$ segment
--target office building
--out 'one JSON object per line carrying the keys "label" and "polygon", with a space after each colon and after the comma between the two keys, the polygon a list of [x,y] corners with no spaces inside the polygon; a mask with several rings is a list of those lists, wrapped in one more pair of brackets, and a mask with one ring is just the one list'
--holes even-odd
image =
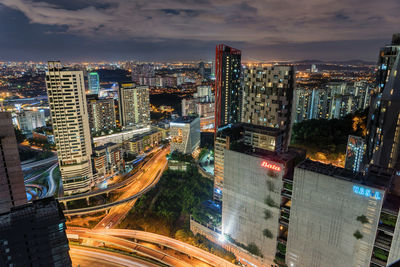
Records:
{"label": "office building", "polygon": [[35,200],[30,203],[13,207],[10,211],[0,214],[0,266],[72,266],[71,260],[69,254],[69,246],[67,237],[65,231],[65,218],[61,208],[57,201],[53,197]]}
{"label": "office building", "polygon": [[90,72],[88,76],[89,94],[91,94],[98,95],[100,90],[100,85],[99,76],[97,72]]}
{"label": "office building", "polygon": [[96,175],[97,183],[104,181],[108,177],[118,173],[122,172],[125,166],[124,165],[123,155],[122,148],[122,144],[111,143],[107,143],[104,145],[93,148],[93,163]]}
{"label": "office building", "polygon": [[293,66],[252,66],[244,69],[244,84],[242,118],[242,122],[279,129],[285,131],[284,140],[284,147],[288,146],[290,142],[291,128],[295,115],[295,104],[294,100],[295,82],[295,72]]}
{"label": "office building", "polygon": [[290,149],[283,153],[279,153],[247,147],[243,144],[225,150],[224,171],[224,180],[222,202],[222,233],[231,243],[238,244],[243,248],[253,247],[254,249],[247,253],[252,256],[259,266],[275,266],[275,262],[280,262],[284,251],[282,244],[287,237],[290,210],[293,179],[293,171],[295,162],[302,158],[302,154]]}
{"label": "office building", "polygon": [[241,79],[241,51],[231,47],[221,44],[216,46],[215,73],[216,77],[215,88],[215,132],[218,127],[231,123],[239,123],[241,120],[242,94]]}
{"label": "office building", "polygon": [[20,161],[17,144],[12,121],[11,113],[5,112],[0,112],[0,189],[0,213],[9,212],[11,208],[20,205],[26,204],[27,200],[23,176]]}
{"label": "office building", "polygon": [[33,130],[37,128],[46,126],[45,115],[44,110],[38,110],[36,111],[24,111],[18,114],[17,116],[19,128],[23,133],[28,133],[30,134]]}
{"label": "office building", "polygon": [[46,73],[46,85],[56,147],[60,170],[63,182],[64,193],[65,195],[89,191],[91,187],[94,183],[92,170],[91,157],[92,152],[91,139],[88,117],[87,104],[85,93],[84,80],[83,72],[63,68],[59,62],[49,62],[48,70]]}
{"label": "office building", "polygon": [[398,224],[399,198],[390,194],[391,170],[371,167],[367,176],[348,170],[307,160],[295,168],[293,184],[293,191],[290,210],[289,232],[287,241],[285,261],[288,266],[317,266],[326,267],[333,266],[385,266],[399,259],[400,245],[398,237],[400,232]]}
{"label": "office building", "polygon": [[144,127],[150,124],[150,113],[149,90],[149,86],[136,86],[132,83],[121,83],[119,87],[119,113],[120,123],[123,127],[127,128],[131,128],[135,127],[137,128]]}
{"label": "office building", "polygon": [[171,122],[170,123],[171,148],[171,152],[175,151],[175,150],[184,154],[189,154],[193,153],[195,149],[199,147],[200,141],[200,118],[193,116],[188,116],[184,117],[181,117]]}
{"label": "office building", "polygon": [[347,145],[346,152],[345,165],[345,169],[351,170],[354,172],[361,172],[362,170],[362,163],[364,158],[365,146],[365,142],[363,138],[357,136],[349,135]]}
{"label": "office building", "polygon": [[367,146],[366,157],[366,164],[371,164],[378,165],[385,168],[393,168],[400,171],[400,75],[396,75],[400,70],[400,34],[394,34],[391,44],[386,46],[380,50],[376,84],[376,88],[372,91],[371,100],[368,118],[366,142]]}
{"label": "office building", "polygon": [[108,132],[116,127],[116,116],[115,112],[114,99],[111,98],[107,99],[100,99],[95,95],[88,95],[87,98],[88,104],[89,124],[90,130],[92,134],[98,134],[103,133],[107,134]]}

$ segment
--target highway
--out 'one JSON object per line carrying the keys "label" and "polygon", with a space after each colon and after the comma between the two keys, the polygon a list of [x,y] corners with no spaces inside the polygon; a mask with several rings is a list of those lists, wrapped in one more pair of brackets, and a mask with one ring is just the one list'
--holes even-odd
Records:
{"label": "highway", "polygon": [[47,181],[48,181],[48,189],[46,194],[45,197],[49,197],[54,195],[55,193],[56,188],[56,184],[53,175],[54,171],[58,165],[59,164],[54,164],[50,169]]}
{"label": "highway", "polygon": [[57,166],[58,163],[56,163],[41,173],[25,180],[24,181],[25,185],[26,184],[30,182],[34,181],[39,178],[39,177],[43,175],[43,173],[47,172],[51,170],[52,170],[53,167]]}
{"label": "highway", "polygon": [[[104,227],[111,223],[113,225],[118,222],[121,218],[125,217],[133,205],[135,200],[156,185],[163,172],[167,166],[166,156],[169,152],[169,147],[166,147],[144,165],[139,172],[136,173],[133,178],[134,182],[123,188],[123,193],[118,199],[112,202],[97,206],[68,210],[64,210],[64,215],[81,215],[110,209],[110,211],[109,216],[107,215],[100,224],[107,222]],[[115,209],[111,209],[110,208],[116,207]],[[113,217],[111,222],[110,217]],[[120,205],[122,204],[128,204],[126,205]]]}
{"label": "highway", "polygon": [[[132,183],[128,188],[124,188],[123,192],[116,202],[121,201],[132,198],[130,197],[138,194],[139,193],[143,194],[152,188],[158,182],[167,166],[167,161],[166,156],[170,151],[169,147],[166,147],[142,167],[143,172],[141,171],[136,174],[136,182]],[[111,228],[118,224],[128,213],[134,205],[136,201],[137,197],[134,197],[131,201],[127,201],[125,204],[116,206],[110,209],[109,213],[94,227],[96,228]]]}
{"label": "highway", "polygon": [[22,169],[22,170],[26,170],[31,168],[36,167],[50,163],[57,162],[58,160],[57,156],[55,156],[50,158],[49,158],[38,161],[31,162],[23,165],[21,165]]}
{"label": "highway", "polygon": [[[67,227],[67,235],[77,235],[80,237],[86,237],[105,240],[106,241],[116,243],[123,246],[132,246],[138,244],[130,240],[139,240],[167,247],[184,254],[189,255],[211,266],[228,267],[233,267],[235,265],[219,257],[201,249],[190,245],[181,241],[165,236],[147,232],[134,230],[116,229],[94,229],[92,230],[84,228],[72,227]],[[119,239],[114,239],[111,237],[119,237]],[[128,240],[122,241],[123,238]],[[171,266],[177,266],[176,264]],[[155,254],[151,256],[158,255]],[[171,264],[166,262],[164,263]],[[162,253],[161,249],[160,253]]]}
{"label": "highway", "polygon": [[125,266],[142,267],[155,267],[160,265],[154,264],[144,260],[124,255],[117,253],[104,250],[90,248],[78,246],[70,245],[70,254],[73,267],[90,267],[94,266],[101,267],[121,267]]}
{"label": "highway", "polygon": [[[106,188],[94,191],[92,191],[85,193],[75,195],[59,197],[58,200],[62,202],[75,200],[82,199],[95,196],[98,195],[104,194],[106,193],[125,186],[126,185],[132,182],[137,178],[135,175],[131,175],[132,176],[128,178],[119,183],[111,185]],[[131,174],[131,173],[124,174],[125,178]],[[141,164],[140,163],[137,167],[140,171],[141,165]]]}

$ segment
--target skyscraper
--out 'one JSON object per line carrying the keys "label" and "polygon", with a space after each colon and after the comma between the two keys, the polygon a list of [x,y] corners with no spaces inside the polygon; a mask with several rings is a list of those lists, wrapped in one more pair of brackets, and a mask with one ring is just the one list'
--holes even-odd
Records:
{"label": "skyscraper", "polygon": [[243,96],[242,121],[247,123],[281,129],[285,132],[283,144],[286,148],[290,142],[291,127],[294,119],[295,111],[294,102],[295,78],[295,71],[293,66],[268,66],[264,67],[258,66],[252,66],[244,70],[244,89]]}
{"label": "skyscraper", "polygon": [[150,109],[149,94],[149,90],[148,86],[140,86],[136,87],[135,84],[130,82],[131,83],[121,83],[119,87],[119,110],[120,124],[125,127],[140,127],[145,126],[150,124]]}
{"label": "skyscraper", "polygon": [[61,208],[57,200],[52,197],[49,198],[39,199],[27,204],[21,205],[14,207],[8,212],[0,214],[0,266],[72,266],[69,254],[69,249],[68,240],[65,231],[65,218]]}
{"label": "skyscraper", "polygon": [[241,77],[241,51],[231,47],[221,44],[216,46],[216,60],[215,71],[216,75],[215,90],[215,132],[219,126],[231,123],[237,123],[241,121],[241,105],[242,100]]}
{"label": "skyscraper", "polygon": [[66,195],[88,191],[94,183],[93,178],[91,162],[92,149],[91,145],[87,106],[85,92],[83,72],[65,69],[61,66],[60,62],[49,62],[48,70],[46,73],[46,84],[53,127],[54,135],[61,174],[63,182],[64,192]]}
{"label": "skyscraper", "polygon": [[376,82],[377,86],[372,93],[368,118],[366,143],[367,147],[366,156],[367,164],[372,164],[387,168],[393,168],[400,171],[400,80],[400,76],[396,74],[400,71],[400,34],[393,34],[392,43],[381,49],[378,62],[378,69]]}
{"label": "skyscraper", "polygon": [[114,99],[111,98],[107,99],[98,99],[97,95],[88,95],[87,97],[88,103],[89,125],[92,133],[97,133],[102,131],[106,132],[117,126],[116,125]]}
{"label": "skyscraper", "polygon": [[90,94],[98,94],[100,89],[100,85],[99,76],[97,72],[90,72],[88,78],[88,82]]}
{"label": "skyscraper", "polygon": [[0,189],[0,213],[9,212],[11,207],[26,204],[27,201],[23,176],[21,168],[16,139],[12,122],[11,113],[0,112]]}

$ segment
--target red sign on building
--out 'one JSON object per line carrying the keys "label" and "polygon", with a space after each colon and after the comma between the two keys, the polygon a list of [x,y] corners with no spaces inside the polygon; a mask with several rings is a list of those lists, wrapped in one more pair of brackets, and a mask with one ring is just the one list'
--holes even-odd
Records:
{"label": "red sign on building", "polygon": [[281,171],[281,167],[278,165],[276,165],[272,163],[266,162],[268,161],[263,161],[261,164],[261,166],[275,171]]}

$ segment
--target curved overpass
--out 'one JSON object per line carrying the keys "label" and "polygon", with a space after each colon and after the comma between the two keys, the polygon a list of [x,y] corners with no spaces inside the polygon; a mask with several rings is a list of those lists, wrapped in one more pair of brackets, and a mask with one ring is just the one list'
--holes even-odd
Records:
{"label": "curved overpass", "polygon": [[133,175],[119,183],[110,186],[106,188],[81,194],[74,195],[68,196],[60,197],[57,199],[61,202],[66,202],[75,200],[84,199],[107,193],[123,187],[135,181],[136,177],[136,175],[140,170],[141,167],[145,168],[148,164],[152,163],[163,150],[158,148],[151,152],[157,153],[149,158],[145,157],[142,162],[138,164],[135,168],[128,173],[123,176]]}
{"label": "curved overpass", "polygon": [[67,234],[72,234],[80,236],[92,235],[101,236],[104,238],[116,237],[121,238],[132,240],[139,240],[159,245],[170,248],[179,252],[190,256],[198,259],[212,266],[229,267],[237,266],[215,255],[201,249],[188,244],[178,240],[165,236],[143,231],[132,230],[118,229],[104,229],[92,230],[84,228],[74,227],[67,227]]}
{"label": "curved overpass", "polygon": [[150,185],[146,186],[144,189],[137,193],[127,198],[117,201],[110,203],[105,204],[92,207],[80,208],[81,209],[64,210],[64,214],[67,215],[79,215],[96,212],[107,210],[111,208],[133,200],[139,197],[147,192],[153,187],[156,185],[163,172],[167,166],[167,162],[163,168],[164,169],[158,171],[156,176]]}
{"label": "curved overpass", "polygon": [[145,267],[156,267],[160,264],[154,264],[148,261],[130,256],[125,255],[115,252],[92,248],[73,245],[70,244],[70,256],[74,267],[75,266],[95,266],[112,267],[116,266],[118,267],[122,266]]}

